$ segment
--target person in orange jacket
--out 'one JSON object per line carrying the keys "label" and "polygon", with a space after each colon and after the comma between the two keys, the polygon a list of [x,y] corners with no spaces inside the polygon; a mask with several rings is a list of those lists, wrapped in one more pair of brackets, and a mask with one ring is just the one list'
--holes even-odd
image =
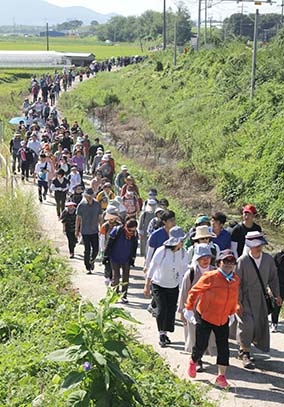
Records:
{"label": "person in orange jacket", "polygon": [[229,317],[237,312],[238,308],[238,291],[240,282],[239,278],[235,273],[236,258],[231,250],[228,249],[220,252],[217,261],[217,269],[204,273],[195,285],[190,289],[185,306],[186,309],[185,316],[188,320],[193,309],[196,322],[196,339],[189,364],[188,373],[191,378],[196,377],[197,361],[201,359],[208,346],[208,342],[211,331],[215,334],[217,349],[217,354],[218,376],[215,383],[219,388],[227,388],[230,386],[226,379],[226,371],[229,364]]}

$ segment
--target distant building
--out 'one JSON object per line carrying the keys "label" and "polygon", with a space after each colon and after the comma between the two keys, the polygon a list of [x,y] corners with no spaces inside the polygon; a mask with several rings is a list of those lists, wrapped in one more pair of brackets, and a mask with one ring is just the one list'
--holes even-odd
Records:
{"label": "distant building", "polygon": [[[63,32],[53,30],[49,30],[49,37],[63,37],[67,35]],[[46,37],[46,31],[42,31],[44,32],[40,32],[40,37]]]}
{"label": "distant building", "polygon": [[94,59],[95,61],[95,55],[91,53],[75,53],[68,52],[64,53],[64,56],[70,60],[72,65],[79,66],[88,66]]}

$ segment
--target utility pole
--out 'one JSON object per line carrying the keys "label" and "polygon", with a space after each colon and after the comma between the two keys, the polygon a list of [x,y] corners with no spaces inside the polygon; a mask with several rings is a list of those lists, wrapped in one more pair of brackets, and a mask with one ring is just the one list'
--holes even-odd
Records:
{"label": "utility pole", "polygon": [[198,15],[197,32],[197,50],[201,49],[200,48],[200,41],[201,25],[201,1],[203,0],[199,0],[198,7]]}
{"label": "utility pole", "polygon": [[46,50],[49,51],[49,30],[48,21],[46,24]]}
{"label": "utility pole", "polygon": [[255,82],[256,63],[257,55],[257,43],[258,27],[258,23],[259,11],[257,8],[256,10],[255,16],[254,33],[253,51],[252,62],[251,82],[250,97],[251,101],[252,101],[254,96]]}
{"label": "utility pole", "polygon": [[174,33],[174,66],[176,66],[177,60],[177,20],[175,20]]}
{"label": "utility pole", "polygon": [[207,20],[208,16],[207,18],[208,6],[208,0],[205,0],[205,24],[204,39],[204,43],[206,46],[207,42]]}
{"label": "utility pole", "polygon": [[166,0],[164,0],[163,5],[164,5],[163,8],[163,50],[166,50],[166,40],[167,42],[166,33]]}
{"label": "utility pole", "polygon": [[283,27],[283,21],[284,23],[283,16],[284,2],[284,0],[282,0],[281,7],[281,24]]}
{"label": "utility pole", "polygon": [[209,24],[210,22],[209,29],[210,43],[212,43],[212,17],[210,17]]}

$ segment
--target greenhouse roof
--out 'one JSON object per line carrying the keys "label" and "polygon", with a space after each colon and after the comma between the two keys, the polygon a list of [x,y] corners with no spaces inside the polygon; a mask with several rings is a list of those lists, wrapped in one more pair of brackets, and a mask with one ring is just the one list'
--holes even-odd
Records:
{"label": "greenhouse roof", "polygon": [[0,51],[0,67],[54,67],[58,66],[71,65],[70,59],[63,53],[52,51]]}

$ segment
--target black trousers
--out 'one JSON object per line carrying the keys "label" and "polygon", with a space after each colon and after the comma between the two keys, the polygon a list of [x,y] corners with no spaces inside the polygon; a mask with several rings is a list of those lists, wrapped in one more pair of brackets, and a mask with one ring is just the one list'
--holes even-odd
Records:
{"label": "black trousers", "polygon": [[108,279],[112,280],[112,269],[111,264],[109,261],[106,265],[105,263],[104,273],[104,277],[106,278],[110,278]]}
{"label": "black trousers", "polygon": [[115,263],[111,261],[112,275],[112,281],[111,285],[114,287],[117,286],[117,292],[119,292],[119,287],[118,287],[120,279],[120,269],[122,269],[122,283],[123,283],[121,291],[124,293],[124,297],[126,298],[128,289],[129,282],[130,266],[129,262],[124,264]]}
{"label": "black trousers", "polygon": [[14,174],[16,170],[16,166],[19,173],[20,169],[20,158],[17,154],[17,152],[13,152],[12,157],[13,161],[12,162],[12,170]]}
{"label": "black trousers", "polygon": [[[278,324],[279,316],[281,308],[281,306],[275,306],[275,307],[271,315],[271,317],[272,323],[277,325]],[[284,286],[280,286],[280,295],[282,299],[283,301],[284,299]]]}
{"label": "black trousers", "polygon": [[215,325],[208,322],[202,319],[200,313],[195,313],[196,322],[196,339],[195,344],[192,351],[192,361],[196,362],[201,359],[208,346],[209,337],[212,329],[215,335],[217,350],[217,365],[229,366],[229,341],[228,343],[229,335],[229,320],[225,325],[219,326]]}
{"label": "black trousers", "polygon": [[157,326],[159,331],[164,331],[173,332],[175,324],[175,316],[179,291],[179,287],[171,288],[165,288],[155,284],[152,284],[152,289],[153,297],[156,303],[156,309],[157,317],[156,315]]}
{"label": "black trousers", "polygon": [[55,191],[55,196],[56,206],[57,216],[60,216],[63,211],[65,207],[66,196],[66,192],[60,191]]}
{"label": "black trousers", "polygon": [[69,252],[70,254],[74,254],[74,250],[77,242],[77,238],[75,236],[75,232],[67,231],[66,232],[66,236],[68,240],[68,244]]}
{"label": "black trousers", "polygon": [[46,196],[48,191],[48,183],[47,181],[39,180],[38,181],[38,192],[39,200],[42,201],[42,189],[43,191],[44,196]]}
{"label": "black trousers", "polygon": [[90,260],[95,261],[96,258],[98,253],[99,247],[99,242],[98,233],[89,235],[84,234],[82,235],[84,246],[84,263],[87,270],[90,271],[91,267]]}
{"label": "black trousers", "polygon": [[21,177],[23,181],[25,177],[28,181],[29,175],[29,169],[30,163],[26,161],[21,161],[21,172],[22,174]]}

